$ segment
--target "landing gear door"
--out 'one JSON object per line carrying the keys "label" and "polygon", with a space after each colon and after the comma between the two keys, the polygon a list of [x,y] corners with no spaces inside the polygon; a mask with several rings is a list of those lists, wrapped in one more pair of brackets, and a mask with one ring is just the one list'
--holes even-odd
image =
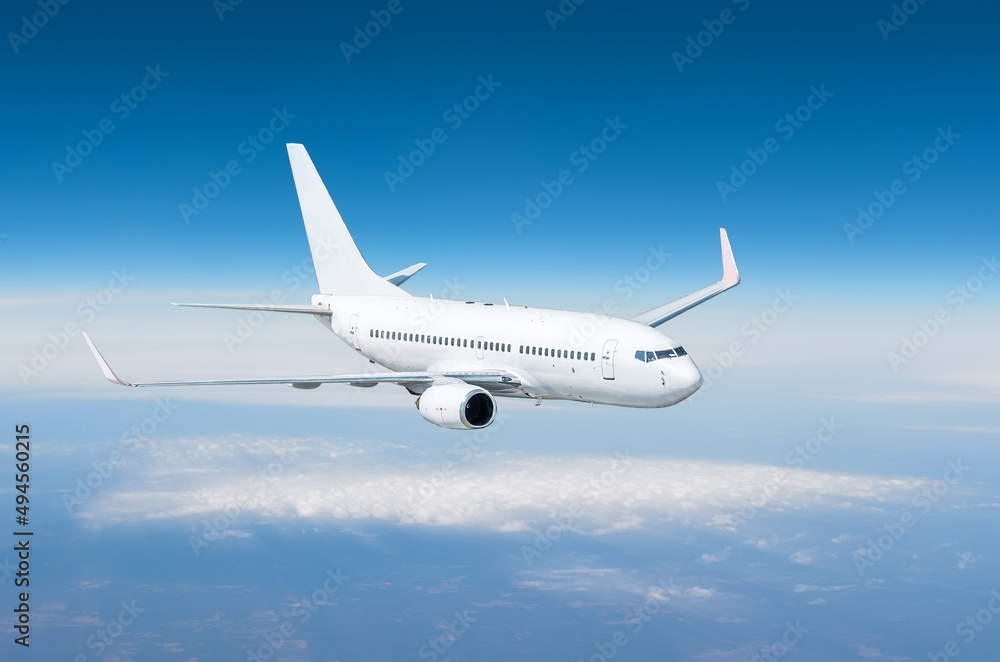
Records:
{"label": "landing gear door", "polygon": [[356,350],[360,351],[360,347],[357,330],[359,314],[353,314],[350,320],[349,334],[351,343]]}
{"label": "landing gear door", "polygon": [[616,340],[607,340],[604,345],[601,357],[602,363],[602,372],[604,380],[615,380],[614,365],[614,357],[618,341]]}

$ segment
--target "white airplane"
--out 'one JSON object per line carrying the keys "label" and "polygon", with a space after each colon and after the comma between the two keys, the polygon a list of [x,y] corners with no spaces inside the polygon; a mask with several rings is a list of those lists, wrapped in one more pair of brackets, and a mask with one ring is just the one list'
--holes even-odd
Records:
{"label": "white airplane", "polygon": [[420,415],[437,426],[454,429],[478,429],[490,425],[496,417],[496,397],[565,400],[630,407],[659,408],[677,404],[697,391],[703,382],[701,373],[682,347],[655,328],[741,282],[725,229],[720,229],[724,278],[715,284],[626,320],[586,313],[465,301],[413,297],[398,286],[426,265],[420,263],[384,278],[373,272],[360,253],[303,145],[289,143],[287,147],[320,292],[306,305],[179,304],[185,306],[294,313],[312,316],[371,362],[385,367],[387,371],[327,376],[199,381],[129,383],[118,378],[87,335],[83,334],[105,377],[117,385],[135,387],[205,385],[279,384],[310,390],[326,383],[342,383],[369,388],[383,382],[401,385],[414,395]]}

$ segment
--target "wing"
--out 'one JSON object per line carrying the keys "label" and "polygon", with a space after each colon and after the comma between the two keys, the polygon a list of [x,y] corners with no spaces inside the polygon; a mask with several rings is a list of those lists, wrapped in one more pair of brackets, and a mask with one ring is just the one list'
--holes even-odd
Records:
{"label": "wing", "polygon": [[723,269],[723,278],[717,283],[631,318],[634,321],[655,327],[726,291],[740,284],[740,278],[728,237],[725,229],[720,228]]}
{"label": "wing", "polygon": [[502,390],[519,386],[520,382],[515,375],[499,371],[430,373],[432,372],[396,372],[353,374],[326,376],[288,377],[253,379],[158,382],[139,382],[133,383],[122,380],[116,376],[89,336],[84,331],[83,335],[106,378],[113,383],[124,386],[135,387],[210,385],[276,384],[305,389],[315,388],[326,383],[339,383],[365,387],[383,383],[391,383],[407,386],[418,386],[422,384],[430,384],[442,378],[453,378],[490,390]]}
{"label": "wing", "polygon": [[260,311],[297,313],[329,316],[333,314],[328,306],[301,304],[303,305],[253,304],[217,304],[195,303],[173,303],[172,305],[184,307],[194,307]]}

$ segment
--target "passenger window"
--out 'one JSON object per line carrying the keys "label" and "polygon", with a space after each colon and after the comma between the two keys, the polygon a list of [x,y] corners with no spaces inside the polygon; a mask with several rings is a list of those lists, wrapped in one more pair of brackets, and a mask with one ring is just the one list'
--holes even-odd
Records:
{"label": "passenger window", "polygon": [[596,354],[593,352],[591,352],[590,355],[590,360],[593,361],[596,359]]}
{"label": "passenger window", "polygon": [[482,349],[482,343],[481,341],[477,341],[477,349]]}
{"label": "passenger window", "polygon": [[536,347],[532,346],[531,349],[531,354],[534,355],[536,354]]}
{"label": "passenger window", "polygon": [[488,343],[488,348],[489,350],[493,350],[493,343],[491,342]]}

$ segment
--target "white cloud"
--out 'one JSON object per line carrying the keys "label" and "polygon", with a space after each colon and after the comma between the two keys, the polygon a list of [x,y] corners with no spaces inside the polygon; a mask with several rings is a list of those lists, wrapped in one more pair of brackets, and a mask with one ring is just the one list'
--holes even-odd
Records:
{"label": "white cloud", "polygon": [[982,559],[982,556],[977,556],[971,552],[955,553],[959,558],[959,560],[955,567],[960,570],[965,570],[971,565]]}
{"label": "white cloud", "polygon": [[[282,440],[233,436],[222,439],[164,440],[149,444],[136,459],[135,478],[116,490],[108,486],[84,503],[79,514],[95,523],[187,517],[207,520],[236,506],[234,530],[253,522],[303,519],[350,520],[377,519],[403,525],[480,527],[502,532],[518,532],[555,526],[588,535],[609,535],[665,522],[712,528],[731,529],[733,516],[780,468],[763,465],[617,457],[559,457],[541,456],[479,460],[465,465],[449,455],[449,463],[399,466],[397,455],[393,464],[362,448],[346,455],[343,440]],[[786,470],[780,492],[761,510],[789,512],[811,508],[833,508],[846,501],[877,504],[905,503],[925,479]],[[268,463],[278,471],[256,480],[250,475]],[[275,462],[277,451],[298,453],[288,462]],[[790,556],[793,563],[812,562],[807,551]],[[767,549],[767,541],[757,541],[758,548]],[[714,562],[711,553],[702,560]]]}
{"label": "white cloud", "polygon": [[777,541],[775,540],[770,541],[762,539],[757,540],[749,539],[744,543],[752,546],[756,546],[760,551],[766,551],[775,545]]}
{"label": "white cloud", "polygon": [[789,563],[804,565],[813,563],[815,560],[814,555],[817,549],[812,549],[808,550],[800,550],[795,552],[788,557]]}
{"label": "white cloud", "polygon": [[978,434],[1000,435],[1000,427],[972,426],[904,426],[904,429],[926,431],[956,432]]}
{"label": "white cloud", "polygon": [[856,646],[859,657],[867,659],[884,660],[888,660],[891,662],[901,662],[912,659],[908,657],[888,656],[882,653],[880,649],[866,646],[864,645],[858,645]]}
{"label": "white cloud", "polygon": [[858,585],[839,585],[825,586],[821,587],[816,585],[798,584],[793,587],[793,591],[797,593],[812,592],[818,592],[841,591],[856,587]]}
{"label": "white cloud", "polygon": [[695,586],[684,590],[684,597],[696,597],[700,598],[705,597],[711,597],[716,595],[716,589],[706,588]]}
{"label": "white cloud", "polygon": [[964,392],[960,393],[937,391],[915,391],[908,392],[885,394],[839,396],[831,399],[882,404],[904,404],[926,406],[975,403],[989,403],[1000,402],[1000,392]]}
{"label": "white cloud", "polygon": [[703,563],[712,563],[721,562],[727,559],[731,552],[731,547],[726,547],[726,548],[716,553],[705,553],[701,555],[700,560]]}

